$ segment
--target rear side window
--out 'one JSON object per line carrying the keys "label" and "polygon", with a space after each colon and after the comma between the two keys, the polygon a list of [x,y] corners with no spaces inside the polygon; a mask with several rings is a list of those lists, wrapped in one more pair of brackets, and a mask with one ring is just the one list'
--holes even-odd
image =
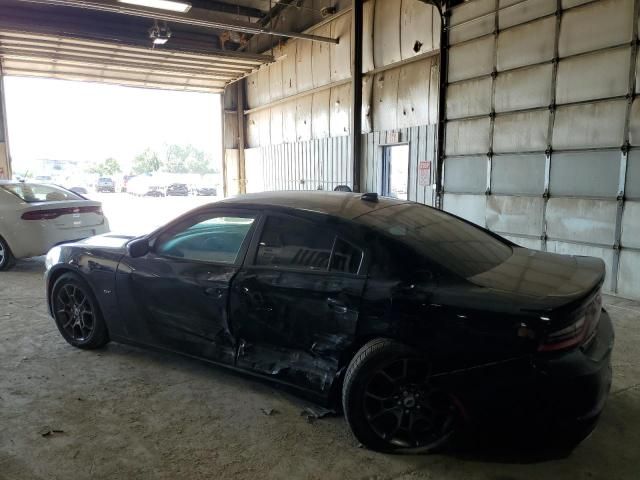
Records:
{"label": "rear side window", "polygon": [[18,184],[9,184],[1,185],[0,187],[19,197],[22,200],[29,203],[74,200],[82,200],[84,198],[72,192],[53,185],[48,185],[24,183]]}
{"label": "rear side window", "polygon": [[362,251],[348,242],[336,237],[335,233],[323,226],[304,220],[291,217],[284,217],[270,216],[267,220],[260,239],[256,256],[256,265],[318,271],[331,271],[347,273],[358,273],[362,259]]}
{"label": "rear side window", "polygon": [[[393,239],[417,252],[432,263],[440,265],[464,278],[468,278],[492,269],[502,263],[512,255],[512,247],[505,241],[501,240],[477,227],[462,221],[444,212],[418,204],[402,204],[376,210],[361,217],[359,221],[380,231],[387,237]],[[404,257],[408,256],[408,252],[403,252]]]}
{"label": "rear side window", "polygon": [[329,231],[305,220],[272,216],[268,218],[259,243],[256,260],[256,265],[297,268],[309,270],[327,270],[333,246],[334,235]]}
{"label": "rear side window", "polygon": [[356,274],[358,273],[363,258],[363,254],[362,250],[348,242],[340,238],[336,238],[332,255],[330,269],[331,271]]}

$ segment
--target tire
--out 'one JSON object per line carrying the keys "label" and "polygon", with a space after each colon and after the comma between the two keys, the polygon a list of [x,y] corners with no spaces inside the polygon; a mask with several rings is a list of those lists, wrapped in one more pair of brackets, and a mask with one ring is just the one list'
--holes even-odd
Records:
{"label": "tire", "polygon": [[72,346],[84,349],[97,349],[109,342],[108,331],[97,301],[90,287],[84,280],[74,273],[65,273],[56,280],[51,293],[51,305],[54,318],[57,327],[64,339]]}
{"label": "tire", "polygon": [[0,235],[0,271],[5,271],[12,267],[15,262],[15,259],[8,245],[4,239]]}
{"label": "tire", "polygon": [[453,396],[431,384],[429,380],[430,365],[426,358],[404,344],[392,340],[380,338],[368,342],[355,354],[346,371],[342,394],[342,403],[346,419],[356,439],[364,446],[375,451],[401,453],[427,453],[439,450],[448,444],[460,426],[462,417],[459,405]]}

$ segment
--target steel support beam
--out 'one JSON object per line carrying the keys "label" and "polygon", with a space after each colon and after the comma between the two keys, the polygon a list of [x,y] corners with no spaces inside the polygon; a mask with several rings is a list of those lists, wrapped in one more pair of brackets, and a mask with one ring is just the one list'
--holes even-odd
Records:
{"label": "steel support beam", "polygon": [[353,192],[360,192],[361,177],[362,143],[362,83],[363,37],[363,0],[352,0],[352,12],[351,41],[352,50],[351,57],[352,84],[351,85],[352,100],[351,111],[351,141],[350,150],[353,167]]}
{"label": "steel support beam", "polygon": [[436,156],[436,166],[435,175],[436,191],[435,206],[439,209],[443,209],[444,190],[443,179],[444,162],[445,158],[446,112],[446,96],[448,80],[448,54],[449,46],[448,42],[449,32],[449,21],[450,11],[438,8],[441,18],[440,47],[440,59],[439,63],[440,69],[440,79],[438,105],[437,147]]}
{"label": "steel support beam", "polygon": [[12,176],[11,163],[9,149],[8,134],[6,116],[5,91],[4,86],[4,76],[1,63],[0,64],[0,179],[10,179]]}
{"label": "steel support beam", "polygon": [[189,25],[220,30],[235,31],[252,34],[266,34],[283,37],[337,44],[338,39],[294,32],[281,32],[249,22],[235,21],[224,19],[209,10],[193,8],[188,13],[177,13],[131,6],[121,3],[116,0],[18,0],[22,2],[80,8],[89,10],[107,12],[152,19],[180,24]]}
{"label": "steel support beam", "polygon": [[242,194],[246,193],[246,184],[245,155],[245,129],[244,100],[244,91],[246,80],[242,80],[236,83],[237,95],[237,104],[236,108],[238,125],[238,172],[239,192]]}

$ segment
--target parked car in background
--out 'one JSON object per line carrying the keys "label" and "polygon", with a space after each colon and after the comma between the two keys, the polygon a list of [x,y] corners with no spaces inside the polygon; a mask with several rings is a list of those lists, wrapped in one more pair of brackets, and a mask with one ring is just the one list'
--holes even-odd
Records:
{"label": "parked car in background", "polygon": [[172,183],[167,187],[166,194],[168,196],[189,196],[189,190],[187,185],[183,183]]}
{"label": "parked car in background", "polygon": [[127,183],[127,192],[133,195],[140,196],[165,197],[166,186],[155,177],[148,175],[139,175],[129,179]]}
{"label": "parked car in background", "polygon": [[199,196],[217,196],[217,190],[215,187],[207,186],[197,186],[196,189],[196,194]]}
{"label": "parked car in background", "polygon": [[146,192],[142,195],[144,196],[155,197],[163,197],[166,195],[165,194],[162,187],[160,186],[149,186],[149,187]]}
{"label": "parked car in background", "polygon": [[336,409],[339,404],[358,442],[379,451],[430,452],[447,444],[466,424],[477,424],[492,431],[500,424],[516,426],[520,435],[540,434],[542,446],[561,440],[576,444],[593,429],[609,394],[614,336],[611,320],[602,307],[601,289],[605,274],[604,262],[597,258],[561,255],[527,249],[446,212],[411,202],[343,192],[268,192],[236,197],[196,208],[150,234],[136,238],[108,235],[55,248],[47,256],[46,287],[49,309],[63,338],[73,346],[92,350],[112,340],[179,352],[286,384]]}
{"label": "parked car in background", "polygon": [[97,180],[96,186],[96,191],[99,192],[115,193],[116,189],[115,182],[112,178],[108,177],[102,177]]}
{"label": "parked car in background", "polygon": [[52,247],[61,243],[83,239],[91,236],[108,232],[109,228],[108,222],[102,211],[101,202],[88,200],[71,191],[58,186],[26,182],[0,181],[0,271],[9,268],[15,259],[43,255]]}

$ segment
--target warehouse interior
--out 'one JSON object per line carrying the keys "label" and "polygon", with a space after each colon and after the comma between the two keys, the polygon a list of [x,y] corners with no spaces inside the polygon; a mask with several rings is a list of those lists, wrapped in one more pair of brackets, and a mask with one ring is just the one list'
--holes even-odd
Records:
{"label": "warehouse interior", "polygon": [[[1,278],[1,293],[17,298],[6,306],[6,317],[38,322],[30,341],[27,326],[8,332],[2,355],[19,372],[0,380],[0,397],[19,399],[8,407],[12,414],[0,439],[0,478],[48,478],[47,461],[63,476],[86,478],[118,475],[133,478],[202,478],[215,469],[222,478],[458,478],[538,478],[549,473],[558,478],[634,478],[640,468],[635,452],[640,441],[640,359],[637,353],[640,283],[640,0],[190,0],[188,12],[162,11],[124,0],[0,0],[0,55],[2,76],[26,76],[222,94],[224,196],[278,190],[332,190],[346,186],[356,192],[376,192],[446,210],[531,249],[603,258],[606,268],[605,292],[619,332],[611,405],[599,430],[570,457],[543,461],[516,456],[386,457],[356,449],[344,426],[333,418],[310,424],[299,422],[298,406],[288,395],[262,385],[250,385],[245,404],[252,412],[239,414],[236,394],[251,382],[223,372],[211,378],[205,366],[157,355],[147,358],[135,349],[118,346],[103,355],[117,357],[117,369],[109,371],[98,357],[88,361],[87,370],[102,377],[101,382],[75,377],[67,391],[61,382],[45,392],[19,397],[36,387],[25,378],[52,377],[56,368],[79,361],[79,355],[60,344],[43,353],[34,339],[48,338],[43,299],[31,299],[22,288],[39,289],[38,266],[27,262],[16,269],[21,288]],[[29,428],[73,416],[63,411],[70,404],[83,420],[76,439],[60,434],[65,444],[28,447],[37,434],[20,432],[20,405],[31,405],[48,414],[28,413]],[[11,178],[11,139],[7,135],[4,93],[0,90],[0,178]],[[99,414],[86,411],[88,399],[77,393],[84,383],[99,389]],[[97,439],[105,450],[90,453],[88,464],[81,443]],[[217,389],[222,413],[206,405],[208,389]],[[140,362],[134,380],[119,384],[130,362]],[[54,359],[42,372],[34,363],[48,354]],[[213,424],[221,435],[211,441],[203,424]],[[41,454],[43,461],[29,465],[26,452]],[[126,398],[119,406],[108,405],[121,394]],[[161,379],[163,368],[170,368],[169,378]],[[137,446],[124,453],[126,442]],[[164,442],[149,437],[167,435]]]}
{"label": "warehouse interior", "polygon": [[[638,225],[640,221],[636,181],[640,168],[634,152],[640,121],[640,104],[637,100],[637,26],[634,0],[578,1],[509,1],[479,0],[441,6],[418,0],[365,1],[354,11],[350,2],[196,2],[190,12],[159,15],[117,2],[30,1],[2,0],[1,41],[3,74],[94,81],[148,87],[224,93],[224,165],[226,194],[278,190],[332,189],[343,184],[355,190],[390,194],[390,180],[405,198],[450,211],[527,247],[566,254],[591,255],[603,258],[607,267],[606,291],[627,298],[640,299]],[[150,48],[149,28],[165,25],[171,34],[167,42]],[[400,169],[391,180],[393,146],[401,146]],[[5,162],[3,173],[9,177],[10,165]],[[354,125],[359,125],[360,133],[354,141]],[[351,75],[356,63],[362,74]]]}

